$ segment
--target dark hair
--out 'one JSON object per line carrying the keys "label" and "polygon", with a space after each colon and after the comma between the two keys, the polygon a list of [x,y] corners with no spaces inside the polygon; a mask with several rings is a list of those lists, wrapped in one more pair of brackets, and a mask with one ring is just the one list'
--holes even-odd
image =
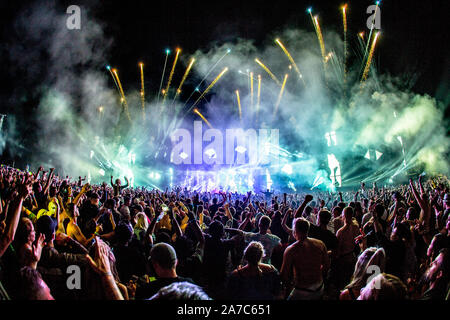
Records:
{"label": "dark hair", "polygon": [[296,232],[299,234],[304,234],[304,235],[308,234],[310,224],[306,219],[302,218],[298,218],[294,220],[293,224],[295,232]]}
{"label": "dark hair", "polygon": [[35,300],[39,299],[39,294],[42,288],[41,284],[42,278],[40,274],[36,269],[26,266],[21,268],[19,274],[19,281],[18,300]]}
{"label": "dark hair", "polygon": [[44,215],[42,215],[36,222],[36,233],[44,234],[45,238],[46,243],[47,242],[51,241],[54,233],[55,233],[57,225],[55,220],[53,220],[50,216]]}
{"label": "dark hair", "polygon": [[187,282],[175,282],[168,286],[161,288],[155,295],[150,298],[150,300],[155,300],[159,299],[164,300],[211,300],[211,298],[204,292],[202,288],[194,284]]}
{"label": "dark hair", "polygon": [[116,238],[119,243],[124,244],[128,243],[132,238],[133,234],[133,230],[129,223],[122,221],[117,225],[117,226],[114,231],[115,231]]}
{"label": "dark hair", "polygon": [[214,238],[220,238],[222,237],[224,232],[224,228],[223,224],[219,221],[215,220],[209,226],[209,234]]}
{"label": "dark hair", "polygon": [[259,220],[259,225],[260,223],[261,228],[266,229],[268,229],[269,228],[271,223],[271,219],[267,216],[263,215]]}
{"label": "dark hair", "polygon": [[383,205],[379,204],[378,203],[375,207],[374,211],[376,212],[378,217],[379,217],[380,219],[383,214],[385,209]]}
{"label": "dark hair", "polygon": [[331,219],[331,213],[327,210],[322,209],[319,213],[319,220],[321,224],[323,224],[327,225]]}
{"label": "dark hair", "polygon": [[106,200],[104,205],[107,207],[114,208],[116,206],[116,202],[115,199],[110,199]]}

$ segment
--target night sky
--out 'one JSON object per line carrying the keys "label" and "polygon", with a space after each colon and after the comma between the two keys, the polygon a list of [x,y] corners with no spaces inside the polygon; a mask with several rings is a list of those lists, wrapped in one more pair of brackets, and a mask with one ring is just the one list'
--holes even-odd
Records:
{"label": "night sky", "polygon": [[[311,1],[237,1],[233,0],[221,1],[128,1],[98,1],[95,5],[90,1],[55,1],[56,7],[64,12],[69,5],[76,4],[88,9],[88,18],[92,17],[103,26],[106,36],[114,40],[106,63],[120,68],[125,90],[128,83],[137,88],[138,70],[136,66],[139,61],[146,62],[146,80],[149,90],[158,89],[165,48],[182,47],[183,53],[192,54],[198,49],[208,50],[212,44],[233,41],[238,38],[253,39],[258,47],[269,44],[279,31],[287,27],[293,27],[314,31],[306,11],[310,5],[320,17],[322,30],[332,29],[342,33],[342,21],[340,8],[344,1],[317,0]],[[381,73],[416,78],[412,90],[420,94],[426,93],[440,100],[444,105],[448,104],[449,61],[448,56],[448,1],[411,1],[387,0],[382,2],[381,10],[382,37],[378,45],[374,59]],[[15,24],[17,16],[36,2],[26,1],[0,1],[0,33],[1,41],[0,60],[2,67],[2,84],[0,88],[0,113],[14,114],[23,121],[23,129],[34,135],[33,112],[39,102],[39,94],[33,89],[42,82],[38,72],[32,76],[16,64],[11,63],[9,48],[21,42],[21,35]],[[348,20],[349,34],[355,42],[355,34],[366,29],[366,8],[374,2],[371,0],[349,1]],[[37,69],[41,68],[45,75],[46,57],[37,62]],[[447,107],[446,118],[449,113]]]}

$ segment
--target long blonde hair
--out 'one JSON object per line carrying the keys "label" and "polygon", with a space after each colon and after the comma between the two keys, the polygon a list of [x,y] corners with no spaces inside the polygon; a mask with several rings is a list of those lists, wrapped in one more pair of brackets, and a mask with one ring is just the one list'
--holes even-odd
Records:
{"label": "long blonde hair", "polygon": [[147,231],[147,230],[149,226],[147,217],[144,213],[140,212],[138,214],[137,212],[135,219],[136,219],[136,223],[134,229],[137,229]]}

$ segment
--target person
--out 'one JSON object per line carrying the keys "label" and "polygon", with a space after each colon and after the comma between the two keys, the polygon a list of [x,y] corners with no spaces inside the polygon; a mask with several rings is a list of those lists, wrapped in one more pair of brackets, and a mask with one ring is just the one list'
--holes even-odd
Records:
{"label": "person", "polygon": [[358,258],[353,275],[350,282],[341,293],[339,297],[340,300],[355,300],[359,297],[361,289],[365,286],[369,277],[375,272],[384,272],[385,260],[385,254],[384,249],[378,249],[374,247],[366,249]]}
{"label": "person", "polygon": [[361,289],[361,293],[357,300],[407,300],[407,288],[403,282],[396,276],[384,273],[381,273],[373,278],[365,287]]}
{"label": "person", "polygon": [[162,288],[176,282],[188,282],[193,283],[193,280],[189,278],[179,277],[176,272],[177,260],[176,250],[170,245],[165,243],[158,243],[150,250],[150,262],[156,275],[156,280],[150,282],[137,287],[134,299],[139,300],[151,298],[154,295]]}
{"label": "person", "polygon": [[136,214],[135,219],[136,222],[133,229],[134,229],[134,233],[138,241],[143,241],[143,239],[147,231],[149,225],[147,216],[142,212],[140,212]]}
{"label": "person", "polygon": [[78,225],[78,219],[80,215],[77,205],[73,203],[69,203],[67,207],[67,215],[70,219],[67,225],[66,230],[68,236],[82,244],[85,247],[89,247],[95,237],[98,233],[97,232],[101,230],[101,226],[97,226],[95,232],[89,237],[85,236],[85,235],[82,231]]}
{"label": "person", "polygon": [[[258,225],[259,231],[258,233],[250,232],[243,232],[245,242],[257,241],[262,243],[264,247],[265,253],[262,262],[270,264],[272,253],[275,247],[281,244],[281,240],[279,237],[268,232],[272,221],[268,216],[264,215],[259,219]],[[252,216],[252,213],[248,213],[243,223],[239,228],[240,230],[244,230],[247,224],[250,220]]]}
{"label": "person", "polygon": [[116,265],[119,278],[123,283],[128,283],[133,276],[143,276],[148,270],[145,256],[141,249],[140,244],[134,237],[133,228],[129,222],[120,222],[116,229],[115,227],[112,247],[116,261]]}
{"label": "person", "polygon": [[[55,299],[77,299],[77,290],[68,290],[66,282],[67,278],[66,273],[67,268],[72,265],[83,266],[87,266],[88,262],[86,256],[88,252],[80,243],[63,234],[59,234],[57,240],[55,235],[57,222],[48,216],[44,215],[36,221],[36,232],[45,236],[44,245],[39,262],[37,267],[46,284],[50,287]],[[61,252],[55,248],[55,239],[61,248],[71,252]]]}
{"label": "person", "polygon": [[381,247],[385,249],[387,257],[386,266],[386,272],[405,280],[405,265],[407,248],[406,247],[406,242],[411,235],[409,230],[404,224],[400,223],[395,224],[389,239],[384,233],[380,223],[378,214],[374,210],[374,225],[375,235],[378,241],[378,247]]}
{"label": "person", "polygon": [[335,260],[334,258],[332,267],[333,271],[332,274],[337,276],[334,279],[336,282],[337,289],[341,290],[349,281],[352,275],[356,261],[355,251],[357,247],[355,243],[355,239],[359,234],[359,228],[356,222],[353,218],[353,208],[349,206],[344,208],[343,213],[344,226],[338,230],[336,235],[338,243]]}
{"label": "person", "polygon": [[245,249],[243,258],[247,261],[246,265],[234,270],[231,275],[228,284],[228,296],[231,299],[246,300],[273,300],[277,298],[281,298],[281,281],[279,273],[273,265],[261,263],[264,253],[264,247],[260,242],[252,241]]}
{"label": "person", "polygon": [[339,229],[343,227],[344,223],[344,222],[342,218],[342,211],[341,207],[337,206],[335,206],[332,211],[333,217],[333,218],[330,223],[329,230],[335,234],[336,234]]}
{"label": "person", "polygon": [[[207,286],[206,290],[209,296],[214,298],[223,293],[228,268],[230,264],[229,256],[231,251],[243,240],[242,231],[240,230],[236,231],[236,235],[229,239],[225,239],[225,230],[223,224],[219,221],[212,221],[208,228],[208,233],[204,234],[205,240],[203,260],[203,265],[202,265],[204,276]],[[227,228],[226,230],[230,232],[234,232],[234,229]]]}
{"label": "person", "polygon": [[424,275],[424,280],[425,284],[424,287],[425,291],[422,295],[421,300],[444,300],[446,296],[449,289],[450,273],[450,253],[449,248],[443,248],[428,268]]}
{"label": "person", "polygon": [[188,282],[185,281],[181,282],[175,282],[167,286],[162,288],[153,296],[148,300],[211,300],[211,298],[204,292],[202,288],[195,284]]}
{"label": "person", "polygon": [[40,233],[36,240],[36,234],[34,226],[31,220],[27,218],[21,218],[18,227],[16,236],[12,244],[14,248],[18,255],[18,259],[20,267],[28,266],[34,269],[37,269],[37,264],[40,258],[44,241],[44,235]]}
{"label": "person", "polygon": [[129,181],[127,177],[125,177],[126,183],[125,185],[120,184],[122,183],[120,179],[116,179],[114,184],[113,180],[113,176],[111,176],[111,184],[113,188],[114,193],[114,197],[117,197],[121,195],[123,189],[125,189],[129,187]]}
{"label": "person", "polygon": [[[285,250],[281,272],[281,276],[287,292],[290,292],[288,300],[318,300],[322,298],[324,290],[324,278],[330,265],[330,262],[325,244],[320,240],[307,237],[309,229],[309,222],[302,218],[296,218],[293,223],[293,234],[296,241]],[[293,280],[295,287],[291,292],[291,282]]]}
{"label": "person", "polygon": [[322,209],[318,215],[319,227],[311,223],[308,236],[322,241],[324,242],[330,255],[336,250],[338,242],[337,237],[332,232],[328,230],[328,225],[331,219],[331,214],[328,210]]}
{"label": "person", "polygon": [[92,248],[94,250],[93,257],[90,255],[86,255],[90,266],[95,273],[101,278],[101,285],[102,292],[105,298],[109,300],[124,300],[124,297],[122,293],[117,284],[113,274],[110,259],[110,250],[109,246],[98,237],[96,237],[94,244]]}
{"label": "person", "polygon": [[36,269],[29,266],[26,266],[20,269],[20,281],[19,288],[20,295],[16,298],[19,300],[55,300],[51,293],[50,289],[47,285],[42,278],[40,274]]}

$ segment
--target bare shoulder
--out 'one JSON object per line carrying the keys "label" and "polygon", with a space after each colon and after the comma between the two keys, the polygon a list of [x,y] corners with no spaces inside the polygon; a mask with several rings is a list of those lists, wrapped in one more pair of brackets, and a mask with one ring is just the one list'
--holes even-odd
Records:
{"label": "bare shoulder", "polygon": [[268,273],[276,270],[274,266],[273,265],[265,264],[261,263],[259,266],[264,273]]}
{"label": "bare shoulder", "polygon": [[309,241],[315,246],[321,248],[326,248],[326,247],[323,241],[318,239],[312,238],[308,238]]}

